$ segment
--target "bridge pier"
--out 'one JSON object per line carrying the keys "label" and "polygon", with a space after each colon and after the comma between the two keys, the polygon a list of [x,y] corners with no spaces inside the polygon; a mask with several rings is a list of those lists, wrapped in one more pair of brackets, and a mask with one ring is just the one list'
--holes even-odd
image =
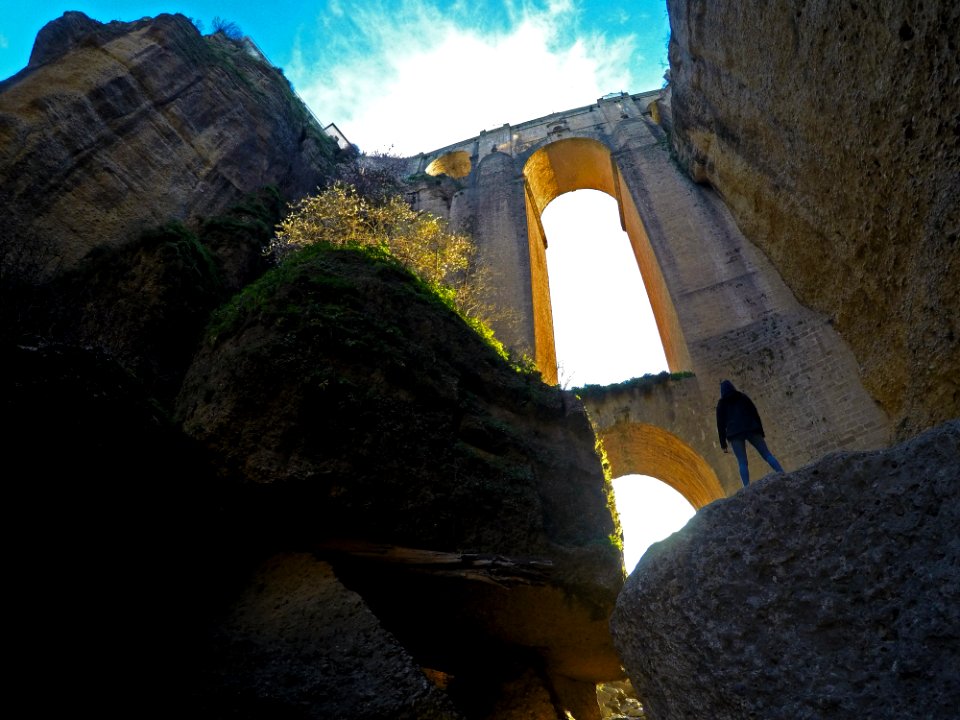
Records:
{"label": "bridge pier", "polygon": [[[620,451],[624,458],[638,457],[636,433],[650,437],[649,457],[661,456],[649,473],[673,485],[687,483],[687,497],[694,505],[740,488],[734,462],[720,453],[713,416],[721,379],[730,379],[754,399],[765,422],[769,444],[788,471],[834,450],[885,447],[891,435],[889,420],[863,388],[854,356],[825,317],[801,305],[764,254],[743,236],[720,196],[709,186],[697,184],[682,171],[670,155],[669,91],[603,97],[594,104],[483,133],[477,137],[408,160],[419,171],[442,169],[439,175],[414,186],[413,206],[447,217],[455,228],[470,231],[478,244],[479,256],[494,278],[490,301],[510,311],[515,321],[493,328],[508,347],[534,358],[546,382],[555,383],[557,376],[546,255],[548,243],[539,220],[543,209],[560,194],[581,189],[600,189],[618,200],[622,226],[627,233],[645,283],[671,372],[693,372],[696,381],[672,384],[666,396],[676,403],[673,420],[661,406],[649,416],[649,401],[634,398],[637,408],[622,410],[628,399],[615,392],[620,414],[633,420],[601,420],[598,432],[614,442],[610,428],[627,421],[621,436],[633,438]],[[703,481],[678,481],[682,468],[696,466]],[[597,418],[607,417],[608,409],[593,406]],[[700,418],[679,423],[680,415]]]}

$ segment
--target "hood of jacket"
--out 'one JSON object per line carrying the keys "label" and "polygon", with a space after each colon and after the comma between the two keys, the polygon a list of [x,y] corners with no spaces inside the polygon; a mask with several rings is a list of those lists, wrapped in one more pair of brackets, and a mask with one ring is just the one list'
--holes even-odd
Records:
{"label": "hood of jacket", "polygon": [[736,389],[731,381],[727,380],[723,380],[720,384],[720,388],[721,398],[731,396],[736,390]]}

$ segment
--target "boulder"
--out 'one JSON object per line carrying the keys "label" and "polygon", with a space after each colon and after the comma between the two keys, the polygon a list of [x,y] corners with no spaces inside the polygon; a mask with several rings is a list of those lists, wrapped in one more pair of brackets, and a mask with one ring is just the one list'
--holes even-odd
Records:
{"label": "boulder", "polygon": [[198,667],[208,682],[195,693],[190,706],[191,716],[262,718],[283,717],[418,720],[460,720],[463,716],[456,711],[448,695],[432,682],[395,638],[385,631],[361,598],[341,585],[330,566],[307,553],[271,556],[252,572],[247,583],[210,634],[209,654],[190,658],[187,664]]}
{"label": "boulder", "polygon": [[624,677],[607,626],[624,574],[611,492],[586,412],[574,395],[542,383],[538,374],[511,364],[404,268],[372,251],[321,248],[266,275],[221,311],[188,371],[175,408],[185,432],[213,458],[241,544],[259,553],[310,552],[329,564],[343,584],[357,594],[422,667],[452,678],[447,691],[466,715],[504,717],[506,695],[529,708],[537,694],[515,691],[537,679],[541,697],[577,711],[578,720],[598,717],[595,683]]}
{"label": "boulder", "polygon": [[626,582],[611,621],[614,643],[650,719],[709,718],[718,720],[823,718],[827,717],[952,718],[960,704],[960,609],[960,419],[955,419],[892,448],[876,452],[835,453],[790,474],[767,476],[732,496],[703,507],[684,528],[648,550]]}

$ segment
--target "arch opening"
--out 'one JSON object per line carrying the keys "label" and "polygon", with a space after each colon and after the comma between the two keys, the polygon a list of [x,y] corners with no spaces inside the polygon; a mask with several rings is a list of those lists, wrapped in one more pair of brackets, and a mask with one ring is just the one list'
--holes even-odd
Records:
{"label": "arch opening", "polygon": [[633,474],[613,479],[614,498],[623,533],[624,546],[623,550],[626,573],[631,573],[642,556],[652,544],[664,539],[681,528],[695,513],[695,508],[682,494],[657,477]]}
{"label": "arch opening", "polygon": [[550,203],[544,211],[541,221],[550,240],[546,251],[559,384],[564,388],[614,384],[647,374],[657,374],[669,369],[649,299],[627,237],[620,226],[616,201],[607,194],[592,190],[580,190],[561,195]]}
{"label": "arch opening", "polygon": [[424,171],[427,175],[436,176],[444,174],[454,178],[461,178],[467,176],[471,170],[471,162],[470,155],[465,151],[453,151],[445,154],[434,160],[426,167]]}
{"label": "arch opening", "polygon": [[620,171],[608,148],[598,141],[586,138],[569,138],[548,144],[533,153],[525,163],[523,171],[532,289],[535,361],[545,381],[554,384],[558,383],[556,344],[546,253],[548,240],[542,222],[543,213],[547,206],[560,195],[578,190],[597,190],[614,198],[618,204],[621,229],[626,233],[645,287],[669,369],[675,372],[689,368],[691,364],[675,309],[640,217],[629,191],[625,192]]}
{"label": "arch opening", "polygon": [[615,478],[628,475],[642,475],[658,478],[682,495],[693,508],[698,509],[715,500],[725,497],[726,493],[714,470],[697,451],[675,434],[651,424],[637,422],[623,421],[599,430],[598,437],[603,446],[611,472],[611,476]]}

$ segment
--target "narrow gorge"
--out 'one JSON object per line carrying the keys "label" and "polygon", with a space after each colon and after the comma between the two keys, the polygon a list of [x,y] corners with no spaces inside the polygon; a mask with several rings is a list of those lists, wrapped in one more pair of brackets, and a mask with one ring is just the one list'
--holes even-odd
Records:
{"label": "narrow gorge", "polygon": [[[264,252],[291,203],[375,161],[327,134],[284,77],[250,42],[199,30],[182,14],[103,24],[69,11],[39,32],[28,67],[0,83],[0,276],[9,503],[17,518],[13,551],[13,693],[27,714],[93,712],[106,717],[307,718],[318,720],[607,720],[630,715],[652,719],[953,718],[960,703],[960,198],[960,8],[952,3],[748,3],[670,0],[670,73],[666,86],[519,123],[420,156],[395,159],[409,202],[474,233],[481,260],[498,271],[494,296],[520,320],[492,344],[402,265],[377,253],[330,247],[278,268]],[[652,271],[673,374],[576,392],[559,388],[543,289],[541,210],[559,193],[590,186],[615,196],[639,261]],[[789,470],[742,488],[711,427],[716,382],[727,375],[750,377],[766,414],[781,413],[776,434]],[[656,467],[698,510],[686,527],[651,548],[627,577],[611,479]]]}

